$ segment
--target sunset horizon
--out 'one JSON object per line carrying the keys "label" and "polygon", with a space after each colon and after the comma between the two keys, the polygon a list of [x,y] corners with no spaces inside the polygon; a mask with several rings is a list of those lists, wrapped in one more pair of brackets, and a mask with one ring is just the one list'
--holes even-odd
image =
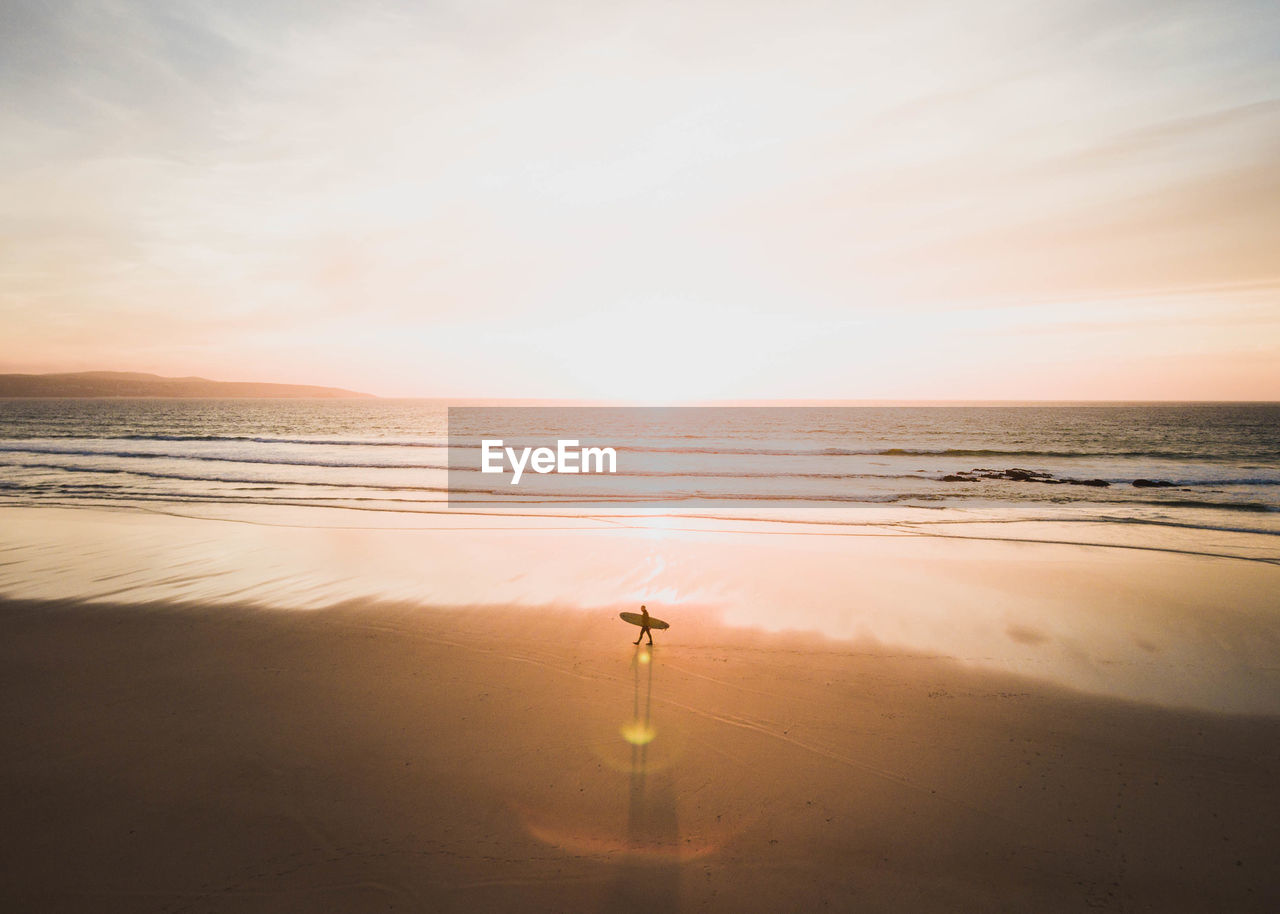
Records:
{"label": "sunset horizon", "polygon": [[1280,125],[1280,5],[1273,0],[425,0],[5,0],[0,7],[0,800],[0,908],[49,914],[488,912],[529,914],[1123,912],[1275,914],[1280,904]]}
{"label": "sunset horizon", "polygon": [[3,169],[0,369],[13,373],[108,369],[331,385],[395,396],[504,396],[705,399],[780,398],[1122,400],[1280,400],[1280,250],[1277,63],[1265,37],[1280,27],[1267,4],[1079,9],[1069,3],[835,10],[817,3],[583,8],[559,0],[530,7],[369,7],[338,2],[307,18],[274,3],[215,10],[199,4],[17,8],[7,28]]}
{"label": "sunset horizon", "polygon": [[[195,374],[168,375],[117,369],[87,369],[71,371],[35,372],[0,372],[0,398],[30,395],[4,393],[3,381],[8,377],[55,378],[71,376],[138,376],[159,381],[198,381],[219,384],[237,384],[267,387],[316,387],[343,390],[358,397],[434,401],[464,405],[499,404],[554,405],[643,405],[656,403],[651,399],[631,399],[600,397],[544,397],[532,395],[444,395],[424,393],[408,395],[388,395],[372,391],[359,391],[336,387],[317,378],[268,381],[258,378],[213,378]],[[1068,398],[972,398],[810,397],[729,397],[713,399],[673,399],[658,401],[662,404],[677,406],[717,405],[724,406],[752,406],[776,404],[799,406],[912,406],[1052,405],[1233,404],[1268,404],[1280,402],[1272,399],[1164,399],[1100,398],[1090,399]],[[63,393],[40,394],[50,397],[76,396]],[[131,396],[127,394],[101,394],[96,397]],[[264,393],[253,397],[271,398],[272,394]],[[163,394],[144,394],[157,397],[172,396]],[[181,396],[198,397],[207,395],[188,394]]]}

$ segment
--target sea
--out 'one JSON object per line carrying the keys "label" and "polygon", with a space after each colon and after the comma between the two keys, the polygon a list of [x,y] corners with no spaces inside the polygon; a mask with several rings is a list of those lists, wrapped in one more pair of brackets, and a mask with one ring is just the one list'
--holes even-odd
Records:
{"label": "sea", "polygon": [[[489,407],[489,435],[504,427],[616,445],[622,465],[614,478],[592,481],[590,511],[664,508],[672,510],[756,509],[804,518],[820,509],[898,506],[917,509],[1030,510],[1047,519],[1068,515],[1280,534],[1280,404],[1180,404],[1064,405],[723,407],[650,411],[616,408]],[[466,457],[469,473],[450,475],[450,403],[438,400],[0,399],[0,505],[177,508],[192,511],[268,506],[408,514],[439,514],[468,508],[573,511],[576,501],[551,493],[532,477],[521,488],[479,473],[478,462]],[[455,427],[453,465],[458,470],[460,441]],[[454,409],[454,422],[475,414]]]}

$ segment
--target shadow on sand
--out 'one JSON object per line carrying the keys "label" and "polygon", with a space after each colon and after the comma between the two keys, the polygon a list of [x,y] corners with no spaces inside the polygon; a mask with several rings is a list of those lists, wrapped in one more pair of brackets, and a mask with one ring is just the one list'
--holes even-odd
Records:
{"label": "shadow on sand", "polygon": [[649,771],[649,746],[657,737],[652,716],[653,687],[658,657],[652,646],[644,645],[636,648],[631,661],[634,685],[631,723],[624,730],[624,736],[631,745],[626,857],[618,868],[610,896],[610,909],[622,911],[673,911],[678,908],[680,871],[679,860],[679,836],[673,771],[668,767],[664,770]]}

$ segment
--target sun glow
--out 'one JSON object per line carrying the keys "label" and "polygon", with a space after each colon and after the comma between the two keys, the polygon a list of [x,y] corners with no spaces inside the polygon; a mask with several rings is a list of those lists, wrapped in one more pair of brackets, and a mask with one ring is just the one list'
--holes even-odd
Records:
{"label": "sun glow", "polygon": [[330,384],[387,395],[590,397],[647,401],[719,398],[1280,398],[1275,156],[1277,64],[1266,39],[1277,14],[1182,8],[1164,17],[1171,43],[1159,43],[1141,12],[1091,21],[1068,4],[933,6],[927,10],[798,4],[708,5],[692,10],[503,5],[447,12],[337,3],[326,16],[294,18],[270,2],[233,13],[194,3],[167,4],[165,13],[88,5],[79,17],[38,11],[10,34],[6,90],[0,305],[7,317],[0,358],[9,370],[119,369]]}

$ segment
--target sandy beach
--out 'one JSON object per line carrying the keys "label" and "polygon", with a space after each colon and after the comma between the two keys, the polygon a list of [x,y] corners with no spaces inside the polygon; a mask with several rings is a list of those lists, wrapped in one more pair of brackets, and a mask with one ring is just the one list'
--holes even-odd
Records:
{"label": "sandy beach", "polygon": [[1280,842],[1280,718],[1175,710],[1102,697],[884,645],[727,627],[693,607],[648,651],[628,643],[634,631],[611,612],[354,603],[306,613],[233,606],[7,601],[0,608],[0,715],[5,733],[0,775],[6,819],[0,894],[7,909],[44,911],[747,910],[1266,911],[1280,900],[1273,850]]}

